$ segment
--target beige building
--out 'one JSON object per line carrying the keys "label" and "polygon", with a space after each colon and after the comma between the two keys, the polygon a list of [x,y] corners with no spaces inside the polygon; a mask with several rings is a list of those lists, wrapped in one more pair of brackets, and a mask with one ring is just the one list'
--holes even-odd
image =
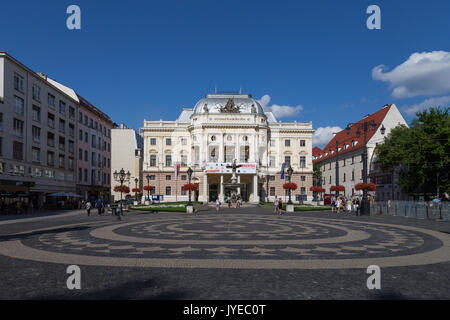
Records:
{"label": "beige building", "polygon": [[[370,175],[371,171],[374,167],[374,151],[377,145],[383,142],[384,136],[388,135],[393,128],[399,125],[408,125],[394,103],[386,106],[374,113],[365,117],[350,127],[350,131],[348,134],[345,129],[337,133],[322,150],[314,148],[313,160],[315,164],[318,164],[322,173],[322,187],[325,188],[327,194],[334,193],[330,191],[330,187],[336,185],[336,159],[338,159],[338,184],[345,186],[345,192],[339,192],[348,196],[361,195],[363,191],[356,191],[355,184],[363,182],[363,159],[362,154],[364,150],[364,134],[362,126],[364,122],[373,123],[376,125],[372,128],[369,124],[367,134],[368,172],[368,182],[370,182]],[[377,183],[377,193],[379,188],[388,188],[388,186],[383,184]],[[357,135],[358,128],[360,132],[359,138]],[[383,136],[381,128],[385,129]],[[371,194],[375,195],[375,191]]]}
{"label": "beige building", "polygon": [[[312,185],[312,123],[286,123],[278,122],[272,112],[263,109],[259,103],[248,94],[207,94],[205,98],[200,100],[193,108],[184,108],[176,121],[145,121],[142,129],[144,141],[143,176],[149,178],[149,184],[155,188],[152,193],[163,195],[165,201],[188,200],[188,195],[182,188],[188,181],[187,170],[190,166],[194,172],[191,182],[197,185],[197,190],[194,194],[194,200],[206,202],[213,201],[217,198],[222,200],[232,192],[226,185],[231,182],[231,165],[236,159],[238,182],[243,185],[238,191],[244,201],[255,203],[266,200],[272,201],[275,196],[286,196],[282,185],[285,181],[280,178],[282,163],[291,164],[294,173],[291,180],[300,187],[292,193],[293,199],[302,193],[306,201],[312,200],[312,195],[308,188]],[[180,163],[180,174],[175,177],[175,165]]]}
{"label": "beige building", "polygon": [[[111,129],[111,194],[115,201],[120,200],[120,193],[114,192],[114,187],[120,185],[120,181],[114,181],[114,171],[120,172],[121,168],[127,172],[129,171],[131,175],[130,180],[125,183],[130,189],[130,195],[134,197],[134,192],[131,191],[136,187],[135,179],[137,179],[137,187],[142,190],[143,186],[142,167],[143,159],[142,155],[143,149],[143,141],[141,135],[133,129],[126,127],[123,123],[117,128]],[[127,195],[123,195],[124,199]]]}
{"label": "beige building", "polygon": [[0,189],[3,193],[22,192],[39,207],[46,201],[46,197],[49,193],[60,192],[75,192],[76,178],[75,174],[76,162],[76,120],[78,105],[75,93],[64,90],[54,81],[41,74],[36,73],[6,53],[0,51]]}

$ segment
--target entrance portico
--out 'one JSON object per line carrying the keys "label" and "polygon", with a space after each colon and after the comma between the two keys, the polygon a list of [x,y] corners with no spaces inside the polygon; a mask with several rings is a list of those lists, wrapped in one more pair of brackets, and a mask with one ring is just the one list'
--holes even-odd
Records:
{"label": "entrance portico", "polygon": [[[221,202],[223,202],[225,196],[230,196],[233,188],[225,186],[232,183],[232,174],[212,174],[204,173],[203,180],[203,185],[202,192],[199,197],[199,201],[208,202],[214,202],[218,197]],[[242,186],[237,188],[237,193],[244,202],[259,203],[258,184],[258,176],[255,174],[243,174],[241,175],[237,175],[237,182]]]}

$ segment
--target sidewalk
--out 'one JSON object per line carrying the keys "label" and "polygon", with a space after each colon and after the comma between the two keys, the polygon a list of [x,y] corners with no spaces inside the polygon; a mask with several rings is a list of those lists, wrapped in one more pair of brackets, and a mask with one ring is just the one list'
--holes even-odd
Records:
{"label": "sidewalk", "polygon": [[35,209],[33,213],[11,214],[0,214],[0,221],[20,220],[24,219],[45,217],[59,215],[71,213],[76,214],[81,213],[86,211],[84,210],[73,209],[71,210],[36,210]]}

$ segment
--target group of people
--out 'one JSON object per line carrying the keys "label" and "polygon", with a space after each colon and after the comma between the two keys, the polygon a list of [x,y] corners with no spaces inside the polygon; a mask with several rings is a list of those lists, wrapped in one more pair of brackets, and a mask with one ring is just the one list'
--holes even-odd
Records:
{"label": "group of people", "polygon": [[277,198],[279,197],[275,196],[274,203],[274,213],[278,214],[279,215],[283,214],[282,207],[283,209],[283,201],[281,197]]}
{"label": "group of people", "polygon": [[237,208],[241,206],[242,204],[242,200],[240,195],[238,194],[233,194],[230,196],[225,196],[224,198],[225,204],[226,202],[229,208],[233,207],[236,208]]}
{"label": "group of people", "polygon": [[355,197],[353,199],[351,198],[347,198],[344,196],[338,196],[337,199],[334,195],[331,200],[332,212],[336,212],[339,213],[343,212],[348,213],[354,212],[358,213],[358,212],[360,208],[360,203],[359,198]]}
{"label": "group of people", "polygon": [[90,214],[92,208],[96,208],[98,213],[98,215],[100,215],[105,212],[104,205],[101,199],[98,199],[92,203],[89,200],[85,201],[83,200],[81,203],[81,209],[86,209],[88,217]]}

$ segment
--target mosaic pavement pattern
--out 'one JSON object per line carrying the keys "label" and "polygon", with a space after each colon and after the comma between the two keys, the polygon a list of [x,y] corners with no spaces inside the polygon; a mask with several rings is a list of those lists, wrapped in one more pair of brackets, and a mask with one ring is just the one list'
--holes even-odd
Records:
{"label": "mosaic pavement pattern", "polygon": [[53,263],[104,266],[143,267],[201,268],[270,269],[316,269],[365,268],[372,264],[384,267],[422,265],[450,261],[450,234],[415,227],[380,223],[297,216],[293,215],[275,216],[246,214],[224,215],[211,214],[200,216],[149,216],[145,219],[130,222],[122,221],[70,224],[34,230],[13,236],[0,243],[0,254],[15,258]]}

